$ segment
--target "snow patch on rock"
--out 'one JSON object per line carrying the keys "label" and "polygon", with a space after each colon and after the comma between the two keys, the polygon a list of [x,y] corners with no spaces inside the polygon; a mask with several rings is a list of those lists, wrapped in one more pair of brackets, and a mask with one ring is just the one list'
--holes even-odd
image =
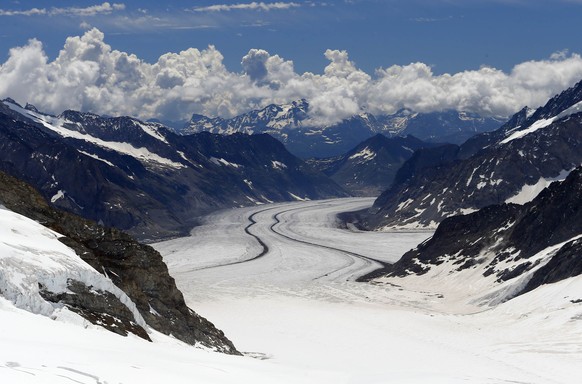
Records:
{"label": "snow patch on rock", "polygon": [[132,313],[136,323],[146,329],[147,325],[134,304],[124,292],[86,263],[71,249],[58,240],[62,236],[34,221],[4,208],[0,208],[0,294],[19,308],[34,313],[58,319],[62,311],[62,305],[48,302],[43,299],[40,293],[41,287],[53,293],[59,293],[68,292],[68,281],[72,279],[83,283],[88,287],[98,290],[112,292]]}

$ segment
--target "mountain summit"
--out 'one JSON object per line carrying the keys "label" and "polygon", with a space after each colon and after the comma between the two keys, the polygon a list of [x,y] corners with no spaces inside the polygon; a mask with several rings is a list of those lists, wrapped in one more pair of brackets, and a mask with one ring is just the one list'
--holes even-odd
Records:
{"label": "mountain summit", "polygon": [[206,132],[221,134],[245,133],[249,134],[266,133],[283,142],[290,152],[302,158],[324,158],[342,155],[363,141],[377,134],[382,134],[389,137],[412,135],[424,141],[460,143],[473,135],[498,128],[504,122],[498,119],[482,117],[476,114],[449,110],[440,112],[417,113],[407,109],[403,109],[392,115],[375,115],[363,112],[334,124],[326,125],[319,124],[311,115],[308,101],[303,99],[289,104],[277,105],[272,104],[262,109],[252,111],[230,119],[210,118],[195,114],[185,128],[179,132],[183,134]]}

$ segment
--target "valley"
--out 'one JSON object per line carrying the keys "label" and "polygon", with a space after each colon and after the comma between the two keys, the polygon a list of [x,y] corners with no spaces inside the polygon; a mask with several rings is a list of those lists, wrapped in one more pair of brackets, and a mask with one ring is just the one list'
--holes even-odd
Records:
{"label": "valley", "polygon": [[33,0],[0,5],[0,44],[5,55],[0,68],[0,383],[31,384],[249,384],[579,384],[582,379],[582,47],[577,29],[582,1],[537,2],[313,1],[79,2],[71,0],[59,5]]}
{"label": "valley", "polygon": [[[387,383],[568,383],[581,375],[582,266],[580,262],[582,210],[579,203],[582,180],[579,125],[582,81],[533,112],[525,107],[500,129],[475,136],[461,145],[428,146],[415,138],[371,137],[340,157],[302,161],[268,134],[223,136],[206,132],[182,136],[159,124],[71,111],[54,116],[6,99],[0,103],[1,166],[0,217],[3,221],[0,258],[0,312],[5,329],[0,332],[0,374],[13,382],[60,383],[64,379],[82,383],[137,382],[160,381],[218,383]],[[140,244],[118,229],[126,230],[152,246]],[[378,195],[377,199],[345,195]]]}
{"label": "valley", "polygon": [[[304,382],[381,383],[391,381],[411,383],[427,381],[441,383],[473,382],[486,383],[569,383],[582,372],[577,362],[582,356],[578,342],[582,335],[575,319],[582,314],[582,307],[566,300],[556,301],[556,296],[574,294],[581,285],[579,278],[544,287],[496,307],[475,305],[458,286],[446,288],[429,280],[402,279],[368,284],[355,282],[356,278],[376,268],[383,262],[395,262],[405,252],[432,235],[430,231],[356,232],[335,228],[334,217],[337,212],[369,206],[373,199],[341,199],[323,201],[288,203],[225,211],[210,216],[187,237],[156,244],[189,305],[210,318],[236,341],[237,348],[248,356],[264,359],[265,366],[292,367],[304,373]],[[264,250],[258,240],[243,231],[250,224],[248,231],[268,247],[268,251],[257,258]]]}
{"label": "valley", "polygon": [[[379,278],[368,283],[356,282],[357,278],[387,263],[394,263],[406,252],[433,235],[432,231],[363,232],[337,228],[336,213],[370,207],[373,198],[348,198],[272,204],[220,211],[205,217],[189,236],[152,244],[162,255],[187,304],[224,331],[244,356],[233,356],[190,346],[147,327],[152,344],[132,335],[123,338],[81,319],[62,307],[53,317],[39,316],[15,307],[8,299],[0,298],[3,327],[0,331],[0,376],[12,383],[107,383],[156,382],[169,380],[173,383],[203,382],[216,384],[248,382],[259,383],[424,383],[572,383],[572,378],[581,377],[581,300],[582,280],[579,276],[543,286],[499,305],[476,304],[474,291],[488,282],[475,274],[471,280],[437,271],[426,277]],[[24,231],[15,224],[6,224],[7,232]],[[20,250],[39,254],[32,243]]]}

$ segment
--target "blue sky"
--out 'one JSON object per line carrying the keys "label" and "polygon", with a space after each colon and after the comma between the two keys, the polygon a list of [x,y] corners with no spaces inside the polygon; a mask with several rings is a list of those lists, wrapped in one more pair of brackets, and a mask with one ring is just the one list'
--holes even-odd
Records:
{"label": "blue sky", "polygon": [[[421,63],[430,69],[434,87],[439,85],[444,74],[456,74],[491,67],[511,77],[515,67],[524,63],[571,60],[571,66],[563,70],[568,75],[545,87],[549,95],[577,79],[578,62],[574,60],[582,50],[579,28],[582,23],[582,0],[432,0],[252,1],[145,1],[123,0],[107,2],[97,1],[19,1],[0,2],[0,63],[9,61],[11,48],[28,46],[30,38],[38,40],[49,64],[57,58],[68,36],[81,36],[94,28],[104,35],[103,40],[112,50],[134,55],[143,63],[155,64],[162,54],[195,48],[202,52],[213,45],[229,75],[248,74],[258,91],[244,100],[221,100],[208,104],[202,96],[181,100],[192,105],[171,112],[157,107],[147,112],[152,117],[182,118],[191,112],[229,115],[269,102],[291,101],[284,98],[301,96],[301,92],[291,92],[287,82],[294,76],[281,74],[283,70],[271,59],[269,79],[257,79],[240,63],[252,48],[264,50],[269,56],[261,53],[265,64],[268,57],[276,56],[293,67],[293,73],[302,76],[307,72],[325,76],[332,56],[371,77],[368,86],[379,87],[376,70],[390,68],[395,65],[410,69],[411,63]],[[506,110],[490,105],[480,106],[466,101],[430,103],[414,101],[420,96],[406,95],[403,102],[385,101],[375,103],[356,97],[351,103],[338,99],[334,106],[320,106],[320,114],[330,116],[345,108],[346,113],[368,108],[376,112],[388,112],[403,106],[420,110],[459,107],[490,115],[505,115],[518,106],[514,99]],[[73,107],[101,112],[116,112],[94,100],[86,100]],[[63,104],[33,96],[31,91],[20,98],[32,99],[49,109],[60,108]],[[539,94],[529,102],[538,104],[548,95]],[[87,84],[79,84],[79,91],[89,98]],[[325,54],[327,50],[346,53],[347,57]],[[0,97],[10,93],[10,88],[0,86]],[[266,95],[268,87],[278,92]],[[426,70],[415,68],[417,74]],[[312,89],[307,96],[318,93]],[[497,97],[495,89],[489,96]],[[4,73],[10,68],[4,63]],[[545,76],[556,74],[550,70]]]}
{"label": "blue sky", "polygon": [[[515,64],[528,60],[545,58],[557,51],[582,52],[579,28],[582,23],[582,1],[504,0],[392,0],[310,1],[262,2],[266,7],[252,7],[250,1],[119,1],[123,6],[108,12],[51,14],[51,9],[84,8],[104,3],[83,1],[22,1],[2,1],[3,11],[29,11],[35,8],[48,10],[47,14],[2,16],[0,20],[1,51],[4,56],[10,47],[25,44],[29,38],[40,38],[50,56],[56,55],[66,37],[79,34],[88,25],[97,27],[106,34],[107,40],[114,48],[134,53],[152,63],[161,55],[169,51],[177,52],[190,47],[203,48],[212,43],[221,51],[229,68],[234,71],[240,70],[240,59],[252,48],[261,48],[293,61],[298,71],[320,72],[327,63],[322,53],[327,49],[347,50],[357,66],[369,72],[379,67],[421,61],[432,66],[436,73],[453,72],[488,65],[508,71]],[[227,8],[235,4],[249,6]]]}

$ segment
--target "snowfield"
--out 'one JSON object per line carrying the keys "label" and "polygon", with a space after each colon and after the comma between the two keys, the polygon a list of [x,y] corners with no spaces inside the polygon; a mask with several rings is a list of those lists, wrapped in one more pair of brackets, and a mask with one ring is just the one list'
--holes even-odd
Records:
{"label": "snowfield", "polygon": [[336,212],[360,209],[371,205],[372,199],[341,199],[266,205],[219,212],[210,216],[187,237],[156,244],[190,307],[216,324],[246,356],[242,357],[227,356],[187,346],[171,338],[152,332],[153,344],[132,336],[125,338],[66,317],[55,320],[16,308],[12,302],[0,297],[0,381],[10,383],[332,383],[578,383],[582,376],[582,281],[579,277],[543,287],[497,306],[481,306],[471,301],[476,288],[466,289],[467,278],[456,283],[454,274],[443,273],[429,278],[382,279],[371,283],[357,283],[356,278],[388,262],[393,262],[432,234],[426,231],[367,233],[336,229],[334,219]]}
{"label": "snowfield", "polygon": [[[364,208],[372,204],[372,199],[342,199],[272,205],[221,212],[208,217],[205,224],[193,230],[192,237],[157,244],[189,305],[210,319],[232,339],[239,350],[266,357],[265,367],[272,365],[296,368],[305,373],[304,382],[322,372],[332,375],[334,383],[512,383],[572,383],[582,376],[582,305],[571,302],[582,298],[582,279],[577,278],[541,288],[498,306],[479,306],[473,302],[474,292],[465,276],[456,284],[454,273],[429,278],[385,279],[368,284],[355,282],[356,278],[378,267],[380,262],[395,262],[404,253],[429,237],[432,231],[404,231],[363,233],[337,229],[334,222],[336,213]],[[250,234],[258,237],[269,250],[263,257],[255,258],[262,250],[260,243],[244,231],[251,217],[256,223],[247,228]]]}

